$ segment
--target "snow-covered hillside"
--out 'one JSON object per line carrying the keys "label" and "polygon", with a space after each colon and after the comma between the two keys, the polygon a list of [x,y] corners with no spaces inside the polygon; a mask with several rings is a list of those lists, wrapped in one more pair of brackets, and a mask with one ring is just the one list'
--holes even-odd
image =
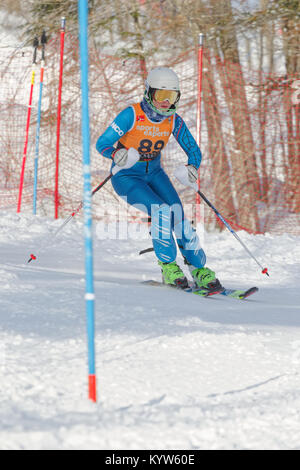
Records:
{"label": "snow-covered hillside", "polygon": [[[0,219],[0,376],[0,449],[7,449],[267,449],[300,449],[300,304],[299,299],[300,239],[288,235],[279,237],[240,235],[261,262],[269,267],[271,277],[266,279],[228,231],[218,234],[205,234],[204,245],[208,255],[208,266],[215,269],[224,286],[242,287],[259,286],[260,292],[248,300],[240,301],[219,296],[207,299],[169,289],[142,285],[140,280],[160,277],[153,254],[138,256],[139,249],[150,247],[150,240],[95,240],[96,340],[99,402],[95,405],[87,400],[87,366],[82,225],[74,221],[51,243],[51,234],[60,223],[29,216],[19,216],[2,212]],[[28,265],[27,260],[32,251],[40,256],[37,261]]]}

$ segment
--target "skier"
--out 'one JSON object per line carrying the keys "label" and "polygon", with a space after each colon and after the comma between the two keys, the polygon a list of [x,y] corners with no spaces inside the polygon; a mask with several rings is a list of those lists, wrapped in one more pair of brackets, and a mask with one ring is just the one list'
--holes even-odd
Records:
{"label": "skier", "polygon": [[[196,232],[184,215],[180,199],[168,176],[161,167],[161,153],[172,134],[188,156],[188,164],[184,167],[189,182],[194,183],[198,180],[198,170],[202,157],[200,149],[183,120],[176,112],[180,97],[180,87],[178,75],[168,67],[158,67],[151,70],[147,76],[143,100],[128,107],[118,114],[112,123],[98,139],[96,147],[100,154],[113,160],[112,169],[116,164],[121,169],[112,177],[111,181],[114,189],[119,196],[126,199],[129,204],[142,209],[151,217],[151,234],[155,253],[162,272],[163,282],[182,288],[188,287],[188,281],[183,272],[176,262],[176,244],[173,234],[174,233],[181,253],[198,288],[209,294],[220,292],[223,288],[212,270],[205,266],[206,256],[201,246]],[[132,155],[137,150],[140,159],[129,168]],[[126,169],[122,169],[126,164]]]}

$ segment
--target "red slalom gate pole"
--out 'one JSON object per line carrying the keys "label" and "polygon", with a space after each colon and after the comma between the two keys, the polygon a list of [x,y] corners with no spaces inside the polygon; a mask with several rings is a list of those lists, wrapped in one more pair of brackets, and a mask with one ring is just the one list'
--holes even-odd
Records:
{"label": "red slalom gate pole", "polygon": [[[199,148],[201,143],[201,115],[202,93],[202,86],[203,64],[203,50],[204,34],[200,32],[199,36],[198,51],[198,82],[197,105],[197,115],[196,140]],[[200,196],[197,192],[196,197],[196,222],[200,222]],[[200,192],[200,169],[198,175],[198,189]]]}
{"label": "red slalom gate pole", "polygon": [[33,55],[33,67],[31,77],[30,95],[29,100],[27,116],[26,129],[24,146],[23,155],[22,165],[20,179],[19,190],[17,210],[17,214],[21,212],[21,208],[23,188],[24,182],[25,172],[25,168],[27,156],[28,143],[29,137],[29,132],[31,116],[32,103],[33,97],[33,92],[35,80],[35,71],[37,55],[37,49],[39,45],[39,42],[37,37],[34,38],[33,46],[34,50]]}
{"label": "red slalom gate pole", "polygon": [[55,182],[55,190],[54,194],[55,200],[55,219],[59,218],[58,217],[59,203],[59,162],[60,140],[61,114],[62,91],[63,79],[63,66],[64,48],[65,28],[66,20],[63,16],[61,19],[61,24],[60,47],[60,70],[59,81],[58,98],[57,121],[57,129],[56,152],[56,159]]}

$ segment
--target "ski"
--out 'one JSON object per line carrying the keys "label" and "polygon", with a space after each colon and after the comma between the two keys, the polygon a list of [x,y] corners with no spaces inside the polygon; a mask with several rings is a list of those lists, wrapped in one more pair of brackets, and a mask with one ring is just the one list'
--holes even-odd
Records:
{"label": "ski", "polygon": [[203,297],[207,297],[219,294],[239,300],[243,300],[252,295],[258,291],[258,287],[252,287],[246,290],[242,290],[234,289],[223,288],[223,290],[219,290],[214,292],[209,292],[209,293],[205,290],[199,289],[192,284],[188,287],[184,289],[178,289],[177,287],[170,284],[165,284],[161,282],[153,280],[142,281],[142,284],[153,286],[162,287],[166,287],[178,290],[181,290],[187,293],[192,293]]}
{"label": "ski", "polygon": [[252,287],[247,290],[243,290],[227,289],[225,288],[223,292],[220,293],[225,296],[242,300],[252,295],[258,291],[259,289],[256,287]]}
{"label": "ski", "polygon": [[171,284],[164,284],[163,282],[155,281],[152,279],[148,280],[150,281],[142,281],[142,284],[146,284],[148,286],[161,287],[165,287],[169,288],[174,289],[192,294],[199,295],[202,297],[211,297],[212,295],[221,294],[223,290],[217,290],[212,292],[208,292],[204,289],[200,289],[191,285],[190,286],[183,289],[178,288],[178,287]]}
{"label": "ski", "polygon": [[196,287],[192,284],[189,285],[189,287],[181,289],[174,285],[169,284],[165,284],[162,282],[157,281],[153,280],[149,280],[145,281],[142,281],[142,284],[151,285],[149,286],[165,287],[174,289],[188,293],[190,293],[204,297],[210,297],[214,295],[222,293],[223,290],[218,290],[210,292],[207,292],[207,290],[198,288]]}

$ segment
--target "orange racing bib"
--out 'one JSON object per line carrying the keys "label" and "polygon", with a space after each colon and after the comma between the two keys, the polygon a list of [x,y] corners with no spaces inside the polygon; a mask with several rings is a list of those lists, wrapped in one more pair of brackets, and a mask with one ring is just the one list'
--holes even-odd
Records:
{"label": "orange racing bib", "polygon": [[128,149],[132,147],[139,151],[141,156],[140,161],[147,161],[155,159],[160,153],[166,145],[172,133],[174,125],[174,116],[166,117],[162,122],[158,123],[149,120],[147,116],[140,106],[140,102],[133,105],[132,106],[135,115],[133,127],[119,140],[120,146]]}

